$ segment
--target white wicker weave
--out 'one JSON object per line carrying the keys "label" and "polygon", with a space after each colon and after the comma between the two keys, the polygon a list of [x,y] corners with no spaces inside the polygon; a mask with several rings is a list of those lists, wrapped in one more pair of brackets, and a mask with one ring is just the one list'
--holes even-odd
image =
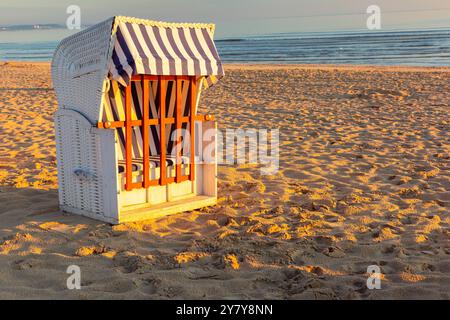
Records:
{"label": "white wicker weave", "polygon": [[65,39],[60,43],[56,50],[52,63],[52,74],[53,82],[60,108],[76,110],[88,118],[91,123],[96,123],[99,118],[99,106],[101,105],[102,91],[107,71],[107,65],[110,53],[111,31],[114,20],[113,18],[91,27]]}
{"label": "white wicker weave", "polygon": [[55,115],[59,188],[59,198],[61,206],[68,211],[76,210],[85,215],[110,222],[118,222],[118,215],[117,198],[113,196],[117,194],[115,155],[114,131],[110,130],[101,130],[94,128],[84,116],[74,110],[61,109]]}

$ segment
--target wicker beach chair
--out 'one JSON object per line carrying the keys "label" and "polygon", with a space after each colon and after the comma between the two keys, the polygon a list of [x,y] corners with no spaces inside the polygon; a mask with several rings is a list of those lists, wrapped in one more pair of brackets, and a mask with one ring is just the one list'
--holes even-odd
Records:
{"label": "wicker beach chair", "polygon": [[217,200],[216,124],[213,116],[196,114],[201,91],[217,82],[225,74],[213,41],[214,25],[165,23],[126,17],[113,17],[63,40],[56,50],[52,63],[52,77],[59,105],[55,118],[60,206],[62,210],[116,224],[124,222],[141,220],[194,209],[215,204]]}

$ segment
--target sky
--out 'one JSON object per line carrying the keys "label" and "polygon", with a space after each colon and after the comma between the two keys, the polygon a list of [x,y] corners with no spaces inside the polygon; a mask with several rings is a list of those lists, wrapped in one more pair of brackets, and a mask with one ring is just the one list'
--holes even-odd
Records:
{"label": "sky", "polygon": [[68,16],[65,9],[70,5],[78,5],[81,9],[81,21],[83,25],[93,24],[114,15],[126,15],[149,19],[176,22],[216,22],[216,37],[227,37],[286,32],[307,32],[361,30],[366,29],[367,7],[376,3],[381,9],[382,30],[401,29],[450,28],[450,0],[444,0],[95,0],[0,0],[0,25],[23,24],[38,24],[51,23],[64,24]]}

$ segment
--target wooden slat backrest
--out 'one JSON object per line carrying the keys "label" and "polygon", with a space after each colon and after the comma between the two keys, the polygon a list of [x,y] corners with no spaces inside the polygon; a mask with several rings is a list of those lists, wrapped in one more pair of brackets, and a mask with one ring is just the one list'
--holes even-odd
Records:
{"label": "wooden slat backrest", "polygon": [[[124,144],[125,174],[125,187],[127,191],[137,188],[147,188],[152,185],[163,185],[174,182],[178,183],[188,180],[194,181],[195,177],[195,122],[212,120],[212,116],[198,116],[195,109],[197,100],[197,81],[195,77],[179,76],[157,76],[139,75],[132,78],[132,85],[127,86],[123,91],[124,120],[119,117],[120,112],[110,112],[114,116],[112,122],[110,117],[105,121],[97,123],[99,128],[117,128],[119,134],[123,131],[123,135],[119,141]],[[158,152],[160,175],[158,180],[151,180],[149,163],[155,147]],[[132,178],[132,170],[133,162],[136,158],[142,161],[143,175],[141,183],[133,183]],[[175,178],[168,178],[166,166],[167,154],[172,152],[172,148],[175,155]],[[189,175],[183,177],[181,167],[182,157],[185,152],[189,152]],[[175,136],[172,147],[167,144],[173,132]],[[116,108],[120,107],[120,97],[114,97],[118,103]],[[188,135],[183,136],[182,129],[188,130]],[[160,130],[155,129],[158,125]]]}

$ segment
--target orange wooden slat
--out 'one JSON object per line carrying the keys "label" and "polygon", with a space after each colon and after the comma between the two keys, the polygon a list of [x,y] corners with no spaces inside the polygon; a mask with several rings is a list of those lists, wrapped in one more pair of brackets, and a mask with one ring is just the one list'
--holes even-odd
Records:
{"label": "orange wooden slat", "polygon": [[124,127],[125,124],[124,121],[107,121],[103,122],[98,122],[97,124],[97,128],[104,129],[112,129],[122,127]]}
{"label": "orange wooden slat", "polygon": [[[135,183],[132,183],[132,189],[136,189],[143,188],[142,183],[137,182],[133,182]],[[149,186],[155,186],[159,185],[159,181],[158,179],[156,180],[149,180],[148,185]]]}
{"label": "orange wooden slat", "polygon": [[176,178],[174,177],[166,178],[166,183],[168,184],[177,182],[176,183],[178,183],[183,182],[189,180],[189,176],[187,175],[181,175],[178,179],[178,181],[176,181]]}
{"label": "orange wooden slat", "polygon": [[142,128],[141,133],[142,131],[143,149],[143,187],[148,189],[149,185],[149,178],[150,180],[149,173],[149,107],[150,103],[149,98],[149,80],[145,80],[142,76],[142,84],[143,90],[142,94],[143,98],[142,113]]}
{"label": "orange wooden slat", "polygon": [[[116,128],[125,127],[125,121],[106,121],[104,122],[98,122],[97,124],[97,128],[106,129],[112,129]],[[195,121],[210,121],[215,119],[212,115],[195,115]],[[159,125],[160,123],[160,119],[149,119],[148,124],[149,125]],[[142,121],[140,120],[133,120],[130,122],[132,127],[133,126],[140,126],[142,125]],[[175,122],[175,118],[165,118],[164,120],[166,124],[174,124]],[[182,123],[190,122],[190,117],[182,117],[181,120]]]}
{"label": "orange wooden slat", "polygon": [[125,150],[125,157],[126,167],[125,165],[126,180],[125,189],[130,192],[133,188],[132,181],[132,137],[131,114],[131,85],[126,87],[125,94]]}
{"label": "orange wooden slat", "polygon": [[154,180],[149,180],[148,183],[148,187],[153,186],[158,186],[160,182],[159,179],[152,179]]}
{"label": "orange wooden slat", "polygon": [[140,183],[131,183],[130,185],[131,189],[130,190],[138,188],[141,188],[142,186],[142,184]]}
{"label": "orange wooden slat", "polygon": [[140,81],[145,80],[154,81],[158,80],[158,76],[154,75],[133,75],[131,79],[131,81]]}
{"label": "orange wooden slat", "polygon": [[176,151],[176,170],[175,179],[176,183],[181,182],[181,134],[182,124],[181,120],[182,116],[182,80],[177,78],[176,85],[176,115],[175,119],[176,131],[176,139],[175,143]]}
{"label": "orange wooden slat", "polygon": [[180,175],[180,177],[178,179],[177,183],[178,183],[190,180],[189,177],[190,179],[189,175]]}
{"label": "orange wooden slat", "polygon": [[190,166],[189,179],[190,181],[194,181],[195,177],[195,114],[196,94],[197,90],[196,89],[196,81],[191,79],[190,84],[190,99],[189,104],[190,110]]}
{"label": "orange wooden slat", "polygon": [[166,183],[169,184],[175,182],[175,178],[173,177],[169,177],[171,178],[166,178]]}
{"label": "orange wooden slat", "polygon": [[165,166],[166,160],[166,117],[165,119],[166,111],[166,99],[167,81],[161,79],[159,85],[159,104],[160,114],[159,118],[160,126],[160,185],[167,185],[166,176],[166,164]]}

